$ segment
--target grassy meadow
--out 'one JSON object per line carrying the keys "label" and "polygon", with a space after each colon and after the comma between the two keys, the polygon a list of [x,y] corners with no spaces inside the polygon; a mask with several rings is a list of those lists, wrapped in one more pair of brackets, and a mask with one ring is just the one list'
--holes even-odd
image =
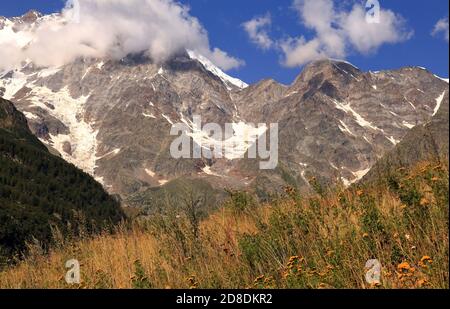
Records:
{"label": "grassy meadow", "polygon": [[[244,192],[229,192],[229,199],[220,209],[206,216],[197,212],[195,202],[170,207],[165,211],[149,218],[140,216],[116,228],[115,234],[105,233],[97,236],[62,239],[48,252],[42,252],[38,245],[30,245],[28,255],[0,271],[0,288],[245,288],[324,288],[379,289],[402,288],[449,288],[449,247],[448,165],[437,162],[423,162],[410,169],[399,169],[375,183],[330,189],[322,188],[312,178],[311,183],[315,194],[299,195],[294,188],[286,188],[283,196],[273,197],[270,203],[260,204],[249,194]],[[69,286],[65,281],[65,262],[73,257],[81,262],[81,284]],[[380,282],[370,284],[365,281],[365,264],[368,259],[377,259],[382,265]]]}

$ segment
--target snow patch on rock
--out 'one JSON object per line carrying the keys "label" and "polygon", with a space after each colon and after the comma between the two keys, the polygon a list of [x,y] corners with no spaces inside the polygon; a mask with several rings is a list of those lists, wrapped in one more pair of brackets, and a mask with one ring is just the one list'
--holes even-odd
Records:
{"label": "snow patch on rock", "polygon": [[213,64],[210,60],[203,56],[191,50],[187,50],[187,52],[190,58],[199,61],[205,68],[205,69],[209,71],[221,79],[226,86],[228,90],[232,89],[230,85],[234,86],[240,89],[244,89],[244,88],[248,87],[248,84],[236,78],[234,78],[230,76],[225,73],[219,68]]}
{"label": "snow patch on rock", "polygon": [[437,99],[436,97],[436,105],[434,109],[433,115],[431,116],[435,116],[439,110],[440,108],[446,92],[445,90]]}
{"label": "snow patch on rock", "polygon": [[143,116],[147,118],[151,118],[156,119],[156,115],[155,117],[151,112],[150,114],[142,113]]}
{"label": "snow patch on rock", "polygon": [[435,77],[447,83],[449,83],[449,78],[443,78],[436,75],[434,75]]}
{"label": "snow patch on rock", "polygon": [[410,129],[413,129],[411,128],[415,127],[415,125],[407,122],[408,121],[404,121],[403,120],[402,125]]}
{"label": "snow patch on rock", "polygon": [[220,175],[219,175],[216,173],[215,173],[212,171],[210,166],[205,166],[202,170],[204,173],[208,175],[220,177]]}
{"label": "snow patch on rock", "polygon": [[[63,158],[91,175],[95,175],[95,163],[97,159],[96,155],[97,137],[98,132],[87,122],[83,119],[85,102],[86,103],[90,95],[74,98],[72,97],[67,87],[55,92],[46,87],[42,87],[33,85],[30,97],[31,102],[36,106],[46,109],[48,113],[58,119],[68,127],[70,132],[68,135],[50,135],[50,141],[43,141],[59,151]],[[63,149],[66,142],[69,142],[71,146],[71,154],[66,153]],[[42,102],[47,102],[53,105],[54,109],[49,108]]]}
{"label": "snow patch on rock", "polygon": [[3,98],[7,100],[11,100],[18,91],[23,88],[27,82],[28,76],[21,72],[16,70],[17,71],[12,72],[12,77],[10,78],[3,78],[5,77],[0,78],[0,87],[6,88],[5,89],[5,91],[3,95]]}
{"label": "snow patch on rock", "polygon": [[344,103],[336,101],[338,100],[332,99],[333,103],[334,102],[336,107],[341,110],[348,114],[351,114],[357,123],[362,127],[371,128],[369,129],[377,130],[381,130],[368,121],[358,113],[351,107],[349,103]]}
{"label": "snow patch on rock", "polygon": [[156,175],[156,173],[151,170],[146,168],[145,170],[148,175],[152,177],[155,177]]}

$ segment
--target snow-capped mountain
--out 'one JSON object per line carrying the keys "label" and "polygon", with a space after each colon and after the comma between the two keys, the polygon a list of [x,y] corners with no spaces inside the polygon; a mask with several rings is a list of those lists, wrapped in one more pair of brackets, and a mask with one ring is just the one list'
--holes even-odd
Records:
{"label": "snow-capped mountain", "polygon": [[[81,59],[57,68],[41,68],[30,62],[0,75],[0,95],[14,102],[19,110],[27,116],[31,130],[44,142],[66,159],[94,176],[111,192],[126,198],[141,196],[180,177],[200,179],[217,187],[250,187],[260,192],[289,184],[308,189],[308,178],[314,176],[325,182],[339,180],[348,185],[361,179],[384,154],[395,147],[412,128],[428,121],[444,104],[448,104],[448,83],[422,68],[414,67],[378,72],[363,72],[347,62],[336,60],[323,60],[308,65],[291,85],[282,85],[272,80],[265,80],[251,86],[226,74],[202,55],[190,50],[182,51],[163,64],[154,63],[143,54],[130,55],[120,60],[96,59]],[[234,160],[230,157],[216,160],[196,159],[173,160],[169,153],[170,144],[174,137],[169,135],[172,124],[178,122],[192,124],[192,115],[201,115],[204,123],[234,123],[235,139],[248,130],[246,123],[279,123],[279,165],[274,171],[260,171],[255,161],[250,159]],[[28,34],[21,34],[15,23],[19,23],[23,29],[29,29],[42,18],[55,18],[33,14],[27,19],[0,19],[0,40],[19,39],[25,46]],[[193,128],[193,139],[209,139]],[[245,152],[250,145],[241,145]]]}

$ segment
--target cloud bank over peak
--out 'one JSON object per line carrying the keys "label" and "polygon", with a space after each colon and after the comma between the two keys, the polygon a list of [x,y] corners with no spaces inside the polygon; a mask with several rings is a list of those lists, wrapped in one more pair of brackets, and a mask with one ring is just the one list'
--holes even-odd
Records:
{"label": "cloud bank over peak", "polygon": [[272,42],[271,46],[282,53],[282,64],[288,67],[297,67],[322,58],[346,58],[350,53],[355,52],[363,54],[374,54],[383,44],[392,44],[407,41],[414,33],[407,29],[405,20],[399,15],[389,10],[380,9],[379,23],[369,23],[366,19],[366,8],[361,4],[355,4],[350,8],[336,8],[334,0],[293,0],[292,7],[298,14],[299,20],[304,27],[313,33],[313,37],[308,39],[303,35],[276,40],[269,37],[266,30],[262,29],[265,25],[255,18],[244,24],[259,25],[254,32],[246,30],[251,40],[259,45],[254,33],[267,36],[266,41]]}
{"label": "cloud bank over peak", "polygon": [[208,58],[216,65],[225,70],[236,68],[244,64],[242,60],[233,57],[218,48],[211,48],[207,32],[196,18],[190,15],[189,8],[173,0],[70,0],[61,14],[41,17],[33,27],[24,27],[18,31],[0,31],[0,68],[9,68],[17,65],[24,61],[30,61],[40,66],[59,66],[69,63],[77,58],[86,57],[120,59],[131,53],[145,52],[156,62],[163,62],[178,52],[186,49],[193,50]]}

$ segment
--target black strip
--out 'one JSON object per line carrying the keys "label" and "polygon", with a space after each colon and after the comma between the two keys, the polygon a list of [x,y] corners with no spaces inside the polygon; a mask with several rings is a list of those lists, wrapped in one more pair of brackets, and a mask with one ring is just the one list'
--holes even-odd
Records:
{"label": "black strip", "polygon": [[[448,304],[449,290],[0,290],[0,303],[2,308],[16,308],[20,305],[33,306],[46,306],[61,308],[73,308],[84,309],[90,306],[98,306],[102,309],[109,305],[122,307],[128,309],[135,309],[130,306],[141,306],[138,308],[160,308],[164,306],[178,308],[233,308],[238,307],[247,308],[251,307],[300,308],[314,308],[318,305],[323,305],[329,307],[341,306],[363,308],[376,308],[383,309],[387,306],[401,306],[406,309],[410,306],[424,306],[428,308],[433,305]],[[192,301],[188,296],[209,296],[208,307],[204,303],[188,304],[190,303],[177,304],[177,300]],[[221,303],[225,295],[230,296]],[[197,297],[196,300],[205,300]]]}

